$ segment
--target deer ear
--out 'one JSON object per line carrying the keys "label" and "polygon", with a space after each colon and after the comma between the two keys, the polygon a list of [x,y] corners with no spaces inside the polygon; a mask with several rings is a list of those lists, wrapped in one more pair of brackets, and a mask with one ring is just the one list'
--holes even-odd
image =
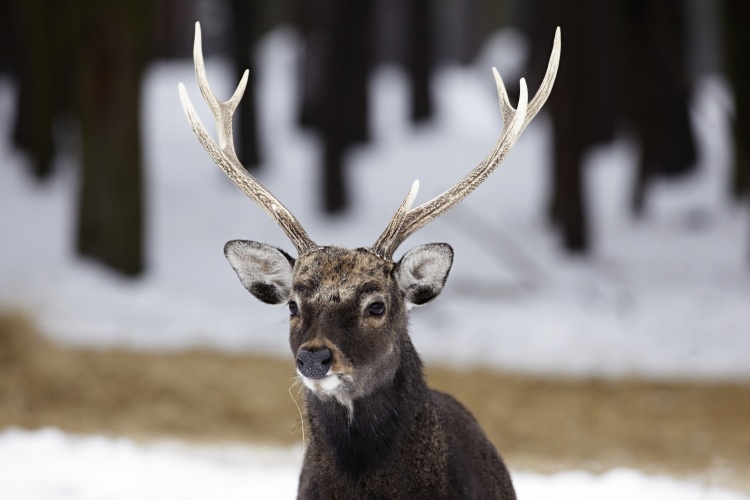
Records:
{"label": "deer ear", "polygon": [[263,302],[271,304],[278,304],[288,300],[291,290],[293,273],[294,259],[280,249],[264,244],[251,241],[234,240],[227,243],[224,248],[225,256],[238,276],[243,286],[257,298]]}
{"label": "deer ear", "polygon": [[453,251],[450,245],[443,243],[433,243],[416,247],[405,254],[399,262],[396,273],[398,284],[405,296],[407,307],[424,304],[432,300],[440,294],[448,276],[453,261]]}

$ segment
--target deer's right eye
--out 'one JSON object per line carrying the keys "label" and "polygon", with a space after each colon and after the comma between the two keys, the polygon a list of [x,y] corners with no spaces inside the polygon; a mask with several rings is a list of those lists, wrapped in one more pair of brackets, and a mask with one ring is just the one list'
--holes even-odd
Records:
{"label": "deer's right eye", "polygon": [[372,315],[378,316],[382,315],[385,311],[385,306],[383,302],[373,302],[368,308],[368,313]]}
{"label": "deer's right eye", "polygon": [[291,316],[296,316],[298,313],[298,307],[295,301],[290,301],[288,305],[289,311]]}

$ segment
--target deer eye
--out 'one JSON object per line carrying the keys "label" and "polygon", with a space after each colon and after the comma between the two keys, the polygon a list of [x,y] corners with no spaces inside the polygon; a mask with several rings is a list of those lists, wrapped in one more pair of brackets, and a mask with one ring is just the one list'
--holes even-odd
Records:
{"label": "deer eye", "polygon": [[291,316],[296,316],[298,313],[298,306],[295,301],[290,301],[288,304],[289,311]]}
{"label": "deer eye", "polygon": [[368,314],[379,316],[383,314],[385,310],[385,306],[383,302],[375,302],[369,305],[367,312],[370,313]]}

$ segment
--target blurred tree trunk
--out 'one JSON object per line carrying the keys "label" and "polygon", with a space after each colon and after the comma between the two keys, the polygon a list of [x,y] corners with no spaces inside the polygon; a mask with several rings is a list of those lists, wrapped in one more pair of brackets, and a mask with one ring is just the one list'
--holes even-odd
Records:
{"label": "blurred tree trunk", "polygon": [[326,12],[323,8],[328,0],[296,0],[293,15],[295,25],[304,40],[303,54],[300,63],[300,75],[299,84],[301,88],[298,121],[300,126],[319,130],[323,88],[323,74],[325,55],[329,50],[330,41],[324,31],[324,21]]}
{"label": "blurred tree trunk", "polygon": [[0,2],[0,73],[17,72],[17,68],[20,61],[17,52],[20,46],[19,25],[18,2],[14,1]]}
{"label": "blurred tree trunk", "polygon": [[259,38],[260,18],[263,3],[256,0],[231,0],[230,30],[231,34],[231,57],[237,83],[241,77],[244,71],[248,70],[248,81],[244,96],[239,105],[235,120],[235,140],[238,157],[246,168],[258,167],[262,160],[258,128],[255,61],[251,54]]}
{"label": "blurred tree trunk", "polygon": [[735,114],[732,128],[734,153],[733,172],[730,188],[733,195],[737,199],[750,196],[750,65],[748,61],[750,50],[750,2],[742,0],[723,0],[722,5],[723,16],[725,65],[731,87],[733,91],[735,107]]}
{"label": "blurred tree trunk", "polygon": [[14,135],[15,144],[29,156],[32,174],[41,179],[48,177],[53,171],[55,148],[53,132],[55,119],[60,116],[68,103],[70,59],[70,34],[68,30],[72,12],[67,3],[54,0],[25,0],[14,3],[18,16],[22,41],[17,68],[19,83],[19,93]]}
{"label": "blurred tree trunk", "polygon": [[319,0],[315,2],[303,1],[297,4],[297,23],[307,42],[303,61],[302,82],[303,92],[300,113],[300,124],[314,128],[321,134],[324,148],[322,194],[324,208],[327,213],[341,212],[348,207],[348,191],[346,185],[344,160],[347,151],[355,144],[365,142],[369,139],[368,77],[372,63],[372,25],[373,0]]}
{"label": "blurred tree trunk", "polygon": [[617,9],[610,4],[592,0],[565,2],[558,0],[537,0],[525,5],[522,22],[532,41],[529,68],[529,89],[532,94],[536,91],[546,70],[556,26],[561,26],[564,49],[552,95],[545,107],[550,112],[553,124],[554,152],[549,210],[550,221],[560,230],[565,249],[572,252],[586,252],[590,246],[587,201],[583,163],[584,153],[594,144],[612,140],[616,121],[618,87],[616,66],[617,62]]}
{"label": "blurred tree trunk", "polygon": [[658,2],[647,0],[628,0],[624,5],[624,11],[626,70],[623,75],[628,81],[624,110],[633,128],[641,149],[638,171],[631,201],[631,207],[635,215],[641,215],[645,209],[647,186],[656,177],[672,177],[689,173],[694,169],[696,154],[688,107],[690,92],[687,74],[685,4],[680,0],[662,0]]}
{"label": "blurred tree trunk", "polygon": [[615,127],[623,120],[629,121],[640,147],[640,158],[632,200],[632,208],[637,215],[644,211],[648,183],[658,176],[677,176],[691,171],[696,154],[688,110],[689,91],[685,52],[685,10],[680,0],[652,2],[645,0],[622,0],[615,2],[600,2],[596,0],[536,0],[524,4],[522,25],[530,35],[532,44],[530,58],[530,89],[536,89],[545,69],[549,55],[551,34],[557,24],[562,27],[564,51],[552,96],[546,107],[551,113],[555,140],[551,199],[549,212],[552,223],[561,230],[565,247],[568,251],[583,252],[589,247],[585,185],[585,177],[581,171],[584,156],[591,146],[614,138]]}
{"label": "blurred tree trunk", "polygon": [[147,0],[118,0],[107,2],[79,0],[80,23],[76,49],[79,80],[77,102],[82,134],[82,157],[81,188],[79,201],[77,245],[80,253],[103,262],[125,274],[132,275],[140,273],[144,268],[143,247],[143,202],[140,125],[141,80],[146,61],[151,28],[151,2]]}
{"label": "blurred tree trunk", "polygon": [[407,19],[406,68],[410,78],[411,86],[411,117],[413,122],[418,123],[429,119],[433,114],[433,100],[431,86],[431,78],[434,66],[433,20],[433,0],[407,0]]}
{"label": "blurred tree trunk", "polygon": [[365,142],[369,139],[369,127],[368,80],[372,56],[371,45],[372,29],[370,25],[373,0],[334,0],[334,5],[331,34],[333,43],[331,53],[325,73],[330,79],[325,87],[323,112],[324,163],[323,188],[324,208],[329,213],[341,212],[348,207],[349,202],[344,169],[345,154],[353,144]]}
{"label": "blurred tree trunk", "polygon": [[194,31],[194,23],[200,18],[196,8],[200,0],[152,0],[154,4],[153,11],[153,31],[150,46],[150,56],[154,59],[187,59],[192,60],[192,55]]}

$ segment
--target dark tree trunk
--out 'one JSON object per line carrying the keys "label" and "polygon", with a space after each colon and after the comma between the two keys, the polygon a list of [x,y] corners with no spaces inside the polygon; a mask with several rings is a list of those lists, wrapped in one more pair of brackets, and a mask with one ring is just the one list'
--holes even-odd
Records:
{"label": "dark tree trunk", "polygon": [[78,105],[82,135],[82,165],[77,244],[80,253],[100,261],[127,275],[139,274],[144,268],[142,228],[143,222],[141,146],[139,125],[140,119],[141,78],[145,64],[150,30],[150,2],[146,0],[121,0],[110,2],[84,0],[81,4],[81,23],[77,49],[79,74],[78,91]]}
{"label": "dark tree trunk", "polygon": [[742,0],[723,0],[722,5],[722,10],[724,33],[725,61],[726,69],[733,92],[735,105],[735,117],[732,128],[734,153],[733,170],[730,188],[732,195],[737,199],[750,196],[750,65],[747,58],[750,53],[750,3]]}
{"label": "dark tree trunk", "polygon": [[41,180],[52,174],[55,149],[53,133],[55,120],[66,106],[69,91],[70,41],[71,34],[67,31],[72,11],[66,3],[53,0],[28,0],[16,4],[22,40],[20,57],[18,63],[19,92],[14,137],[16,145],[28,155],[32,173]]}
{"label": "dark tree trunk", "polygon": [[18,2],[14,1],[0,2],[0,73],[11,72],[16,72],[21,59],[17,53],[18,50],[21,46],[21,40],[19,30],[20,26],[18,10],[19,8]]}
{"label": "dark tree trunk", "polygon": [[532,41],[530,72],[531,89],[536,89],[547,62],[550,38],[556,24],[562,26],[564,51],[554,90],[547,108],[551,113],[554,127],[555,155],[549,218],[562,232],[566,249],[573,251],[586,251],[588,246],[584,176],[580,171],[585,152],[593,145],[613,138],[616,125],[623,119],[628,120],[642,150],[632,200],[633,210],[638,214],[644,210],[648,183],[657,176],[672,176],[690,172],[696,155],[687,106],[689,95],[686,63],[684,5],[678,0],[652,2],[645,0],[621,0],[617,2],[542,0],[524,4],[525,24]]}
{"label": "dark tree trunk", "polygon": [[244,96],[239,105],[235,120],[235,141],[238,157],[246,168],[258,167],[262,160],[258,129],[256,86],[256,72],[254,60],[251,56],[251,51],[258,39],[259,33],[260,4],[255,0],[231,0],[230,26],[231,34],[231,55],[237,82],[247,68],[249,74],[247,85]]}
{"label": "dark tree trunk", "polygon": [[372,57],[371,44],[372,29],[371,24],[373,0],[362,0],[355,2],[348,0],[334,0],[333,23],[331,33],[333,40],[332,52],[327,73],[331,78],[325,98],[326,105],[325,132],[328,137],[340,136],[345,147],[369,140],[369,115],[368,80]]}
{"label": "dark tree trunk", "polygon": [[679,0],[664,0],[657,2],[646,0],[631,0],[624,3],[624,13],[626,64],[625,76],[628,83],[624,109],[641,147],[640,159],[630,207],[636,215],[641,215],[645,209],[647,187],[651,180],[660,176],[671,177],[688,173],[693,170],[696,154],[688,109],[689,91],[685,48],[686,44],[686,28],[684,3]]}
{"label": "dark tree trunk", "polygon": [[549,208],[549,218],[553,225],[560,230],[565,248],[572,252],[586,252],[590,244],[584,174],[582,162],[585,152],[590,146],[613,138],[617,111],[616,49],[617,45],[616,11],[609,2],[605,4],[594,0],[563,2],[559,0],[538,0],[529,4],[524,12],[526,29],[531,35],[532,43],[529,72],[529,88],[532,93],[536,91],[546,70],[555,27],[561,25],[564,50],[554,88],[546,107],[551,114],[554,130],[554,155]]}
{"label": "dark tree trunk", "polygon": [[325,88],[323,127],[323,135],[325,154],[323,194],[325,210],[330,213],[340,212],[348,208],[348,195],[343,164],[346,151],[354,144],[365,142],[369,139],[368,79],[372,56],[371,45],[372,29],[370,25],[373,4],[373,0],[360,0],[356,2],[349,0],[333,0],[332,48],[327,74],[330,79]]}
{"label": "dark tree trunk", "polygon": [[324,21],[326,13],[323,8],[325,0],[296,0],[293,16],[295,25],[304,40],[303,54],[300,63],[300,71],[299,86],[301,87],[298,120],[300,126],[319,130],[321,108],[322,104],[324,62],[330,49],[330,37],[325,36]]}
{"label": "dark tree trunk", "polygon": [[154,4],[153,9],[153,28],[152,39],[150,43],[150,56],[154,59],[192,59],[194,28],[194,23],[199,19],[199,15],[196,11],[197,4],[201,0],[152,0]]}
{"label": "dark tree trunk", "polygon": [[372,57],[371,45],[373,0],[321,0],[316,2],[298,4],[298,25],[306,40],[305,57],[303,61],[302,84],[303,90],[299,122],[316,130],[321,134],[324,149],[322,193],[324,210],[329,213],[341,212],[347,208],[348,202],[344,163],[346,152],[355,144],[369,140],[369,119],[368,80]]}
{"label": "dark tree trunk", "polygon": [[560,127],[554,127],[554,146],[555,166],[552,179],[554,194],[551,215],[559,227],[564,247],[571,252],[586,252],[589,247],[589,229],[587,213],[587,198],[585,190],[585,178],[582,166],[582,161],[584,150],[579,142],[571,138],[570,130]]}
{"label": "dark tree trunk", "polygon": [[429,119],[433,114],[433,100],[430,82],[434,64],[433,33],[433,0],[407,0],[407,20],[406,67],[411,81],[411,117],[413,122],[418,123]]}

